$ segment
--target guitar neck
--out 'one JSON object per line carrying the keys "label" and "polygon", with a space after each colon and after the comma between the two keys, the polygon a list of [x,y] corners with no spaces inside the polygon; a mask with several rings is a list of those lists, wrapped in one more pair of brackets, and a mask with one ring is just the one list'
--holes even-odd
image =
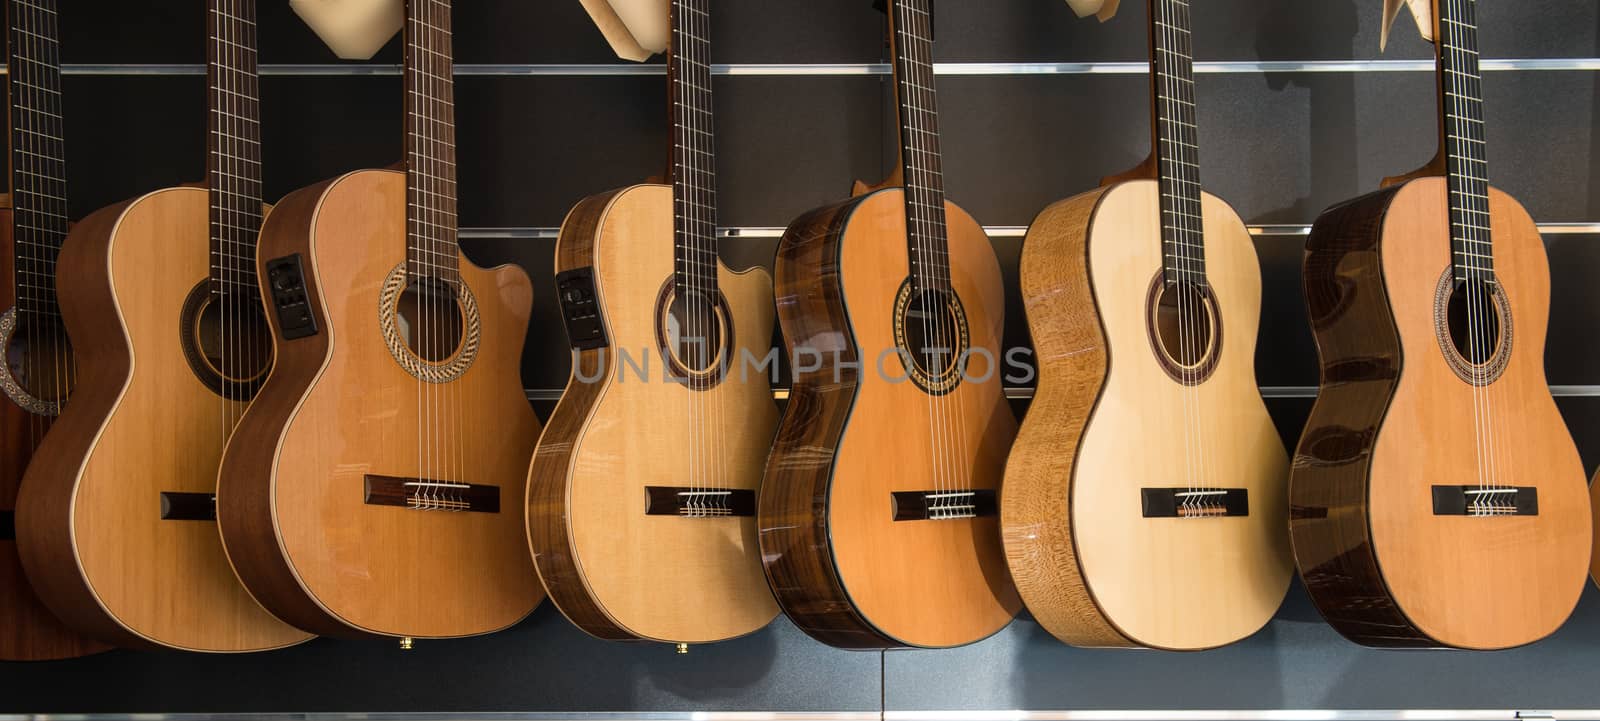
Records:
{"label": "guitar neck", "polygon": [[1150,0],[1151,39],[1152,119],[1159,182],[1165,282],[1188,282],[1203,285],[1207,283],[1202,224],[1202,190],[1199,167],[1189,0]]}
{"label": "guitar neck", "polygon": [[405,133],[407,168],[408,272],[413,279],[429,278],[451,283],[459,282],[457,196],[453,77],[453,50],[450,0],[408,0],[405,28],[404,82],[406,102]]}
{"label": "guitar neck", "polygon": [[1475,10],[1477,0],[1436,0],[1437,22],[1436,42],[1440,96],[1441,142],[1446,162],[1454,275],[1457,282],[1473,279],[1494,281],[1494,273],[1488,191],[1486,142]]}
{"label": "guitar neck", "polygon": [[933,0],[890,0],[889,7],[894,80],[897,99],[911,276],[918,289],[947,290],[951,287],[935,75],[933,63]]}
{"label": "guitar neck", "polygon": [[14,213],[15,277],[18,313],[59,316],[54,280],[57,256],[67,233],[68,213],[66,194],[57,15],[54,0],[9,0],[6,4],[9,73],[12,191]]}
{"label": "guitar neck", "polygon": [[211,284],[215,293],[233,292],[256,293],[255,248],[262,217],[262,194],[255,0],[210,0],[208,15],[208,188],[210,196]]}
{"label": "guitar neck", "polygon": [[669,94],[672,106],[670,121],[675,222],[675,282],[678,288],[702,289],[713,297],[717,290],[718,228],[712,78],[709,59],[710,29],[709,0],[671,0],[671,42],[668,61]]}

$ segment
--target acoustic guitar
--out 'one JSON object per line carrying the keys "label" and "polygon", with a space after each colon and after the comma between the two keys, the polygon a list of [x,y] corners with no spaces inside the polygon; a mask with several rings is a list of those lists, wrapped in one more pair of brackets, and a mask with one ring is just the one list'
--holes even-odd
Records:
{"label": "acoustic guitar", "polygon": [[772,450],[758,504],[761,549],[770,584],[784,610],[800,628],[825,643],[845,648],[948,647],[979,641],[1005,627],[1021,606],[1006,570],[997,525],[997,498],[1006,452],[1017,428],[999,379],[1004,297],[998,261],[985,233],[969,215],[944,197],[932,52],[931,0],[892,0],[888,5],[902,168],[886,186],[807,214],[792,223],[780,242],[776,264],[778,313],[786,348],[796,361],[794,385]]}
{"label": "acoustic guitar", "polygon": [[263,222],[256,272],[266,304],[278,360],[255,405],[244,415],[222,460],[218,504],[223,539],[239,577],[267,609],[302,629],[339,637],[460,637],[501,630],[527,616],[542,597],[527,549],[522,501],[539,426],[521,384],[520,358],[532,304],[531,282],[515,267],[479,268],[461,255],[458,242],[451,10],[449,0],[409,0],[404,28],[405,170],[360,170],[293,192],[276,205]]}
{"label": "acoustic guitar", "polygon": [[1189,3],[1179,0],[1149,2],[1153,146],[1150,158],[1133,171],[1107,179],[1101,188],[1049,206],[1033,223],[1024,241],[1020,279],[1038,366],[1038,387],[1008,462],[1000,522],[1012,574],[1028,608],[1043,628],[1070,645],[1195,650],[1220,646],[1251,635],[1268,621],[1285,596],[1292,568],[1286,536],[1287,456],[1257,387],[1254,364],[1262,293],[1259,262],[1247,229],[1235,211],[1201,186]]}
{"label": "acoustic guitar", "polygon": [[59,258],[60,307],[79,359],[76,390],[27,469],[18,509],[22,559],[40,595],[56,614],[75,628],[120,646],[215,652],[255,651],[293,645],[309,637],[266,613],[235,579],[218,537],[213,501],[217,464],[227,437],[268,370],[273,358],[251,264],[262,204],[253,0],[210,0],[208,7],[208,181],[204,186],[163,189],[95,212],[73,227]]}
{"label": "acoustic guitar", "polygon": [[14,506],[22,476],[33,453],[72,389],[75,365],[55,292],[55,264],[68,228],[57,14],[54,0],[7,0],[4,8],[9,71],[5,83],[7,117],[6,156],[11,192],[0,197],[0,347],[4,355],[0,367],[0,550],[0,661],[52,660],[87,655],[105,647],[69,629],[42,604],[27,581],[16,546]]}
{"label": "acoustic guitar", "polygon": [[1591,520],[1581,461],[1547,386],[1543,363],[1550,297],[1548,259],[1536,225],[1517,201],[1489,184],[1474,0],[1440,0],[1435,7],[1441,151],[1423,170],[1386,181],[1384,189],[1326,210],[1313,226],[1304,261],[1305,294],[1321,362],[1321,389],[1299,444],[1290,489],[1292,539],[1301,577],[1321,613],[1340,633],[1369,646],[1495,649],[1530,643],[1551,633],[1568,618],[1584,589],[1591,541]]}
{"label": "acoustic guitar", "polygon": [[772,621],[778,610],[763,576],[756,536],[755,499],[778,416],[767,373],[752,366],[767,356],[773,331],[772,280],[761,268],[731,273],[718,256],[709,0],[672,0],[669,62],[671,185],[640,185],[594,196],[579,203],[564,221],[556,250],[557,283],[575,363],[572,377],[541,438],[529,475],[528,533],[540,578],[557,607],[585,631],[604,639],[704,643],[752,633]]}

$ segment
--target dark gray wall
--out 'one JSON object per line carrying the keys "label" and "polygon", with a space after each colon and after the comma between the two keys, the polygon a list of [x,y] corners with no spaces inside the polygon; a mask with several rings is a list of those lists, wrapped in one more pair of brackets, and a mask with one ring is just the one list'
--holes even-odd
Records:
{"label": "dark gray wall", "polygon": [[[685,710],[877,710],[881,695],[891,709],[1080,708],[1600,708],[1600,595],[1591,592],[1559,635],[1528,648],[1492,654],[1369,651],[1345,642],[1324,625],[1296,586],[1271,626],[1242,644],[1203,654],[1073,650],[1052,640],[1025,617],[986,643],[949,651],[846,653],[814,643],[783,620],[755,636],[677,656],[666,648],[604,643],[584,637],[547,606],[510,633],[401,651],[389,644],[321,641],[278,653],[229,658],[123,652],[73,662],[0,665],[0,712],[97,712]],[[1205,181],[1253,224],[1307,224],[1322,208],[1423,163],[1433,152],[1432,77],[1425,72],[1206,73],[1199,78]],[[659,172],[664,162],[664,91],[661,77],[470,77],[460,80],[462,223],[471,227],[554,227],[578,198]],[[941,86],[950,195],[987,225],[1022,226],[1046,204],[1092,187],[1100,176],[1130,167],[1148,151],[1146,80],[1137,74],[944,76]],[[882,77],[718,77],[722,219],[728,226],[783,226],[798,213],[842,196],[852,178],[878,179],[892,160]],[[72,203],[77,215],[137,193],[202,177],[204,80],[123,73],[66,80]],[[1595,152],[1600,73],[1589,71],[1492,72],[1486,79],[1493,179],[1545,222],[1600,222],[1600,163]],[[266,181],[272,197],[348,169],[389,164],[400,156],[399,78],[382,76],[273,76],[264,81]],[[938,10],[938,58],[950,62],[1142,61],[1146,56],[1143,3],[1132,0],[1111,24],[1075,19],[1060,0],[942,0]],[[1197,5],[1197,56],[1203,61],[1377,59],[1379,0],[1213,0]],[[721,0],[715,4],[718,63],[870,63],[882,60],[882,22],[867,0]],[[462,0],[456,14],[457,51],[462,64],[616,64],[575,0]],[[202,63],[204,57],[201,3],[61,1],[66,61],[90,64]],[[1494,58],[1600,58],[1600,13],[1590,0],[1482,0],[1484,56]],[[1551,235],[1555,299],[1548,367],[1552,384],[1600,385],[1593,354],[1600,306],[1590,275],[1600,264],[1600,237]],[[1258,237],[1267,287],[1258,375],[1265,386],[1314,386],[1317,367],[1299,296],[1300,236]],[[522,263],[540,284],[538,315],[524,360],[528,388],[550,392],[566,381],[566,356],[550,285],[550,240],[469,240],[480,261]],[[260,0],[262,57],[269,64],[335,62],[280,0]],[[1600,459],[1600,400],[1572,396],[1559,402],[1591,467]],[[1287,442],[1299,434],[1310,400],[1286,397],[1268,401]],[[723,255],[736,264],[769,264],[773,240],[729,241]],[[1403,22],[1386,59],[1427,59],[1430,51]],[[1020,240],[996,238],[996,247],[1013,281]],[[1008,340],[1026,343],[1020,300],[1012,298]],[[393,43],[375,62],[397,62]]]}

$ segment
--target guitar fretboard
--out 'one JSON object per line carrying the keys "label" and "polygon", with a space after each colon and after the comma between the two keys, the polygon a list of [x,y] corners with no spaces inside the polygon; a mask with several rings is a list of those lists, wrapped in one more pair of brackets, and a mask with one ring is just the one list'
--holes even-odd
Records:
{"label": "guitar fretboard", "polygon": [[1476,0],[1436,0],[1439,4],[1439,28],[1436,37],[1443,128],[1442,137],[1447,169],[1454,278],[1458,281],[1474,279],[1491,281],[1495,280],[1489,206],[1486,143],[1475,13]]}
{"label": "guitar fretboard", "polygon": [[714,299],[718,289],[717,200],[712,82],[709,53],[710,31],[709,0],[673,0],[671,7],[671,47],[669,55],[669,90],[672,106],[670,129],[672,140],[672,177],[675,223],[675,283],[679,289],[695,289]]}
{"label": "guitar fretboard", "polygon": [[1164,267],[1164,278],[1168,283],[1187,282],[1204,285],[1206,281],[1201,185],[1196,121],[1190,8],[1187,0],[1151,0],[1151,28],[1153,121],[1155,130],[1157,168],[1159,180]]}
{"label": "guitar fretboard", "polygon": [[451,9],[450,0],[408,0],[405,30],[404,82],[405,86],[405,126],[407,170],[408,271],[413,279],[430,278],[454,284],[459,281],[457,234],[458,230]]}
{"label": "guitar fretboard", "polygon": [[898,106],[911,278],[918,289],[949,290],[951,282],[934,66],[932,0],[892,0],[890,4],[894,74]]}
{"label": "guitar fretboard", "polygon": [[10,0],[6,6],[8,22],[12,189],[14,210],[15,280],[18,313],[59,316],[54,282],[57,257],[67,232],[68,214],[66,193],[57,14],[54,0]]}
{"label": "guitar fretboard", "polygon": [[213,292],[258,293],[255,265],[255,249],[262,218],[262,189],[255,0],[210,0],[208,19],[208,185],[210,197],[211,249],[212,259],[210,276]]}

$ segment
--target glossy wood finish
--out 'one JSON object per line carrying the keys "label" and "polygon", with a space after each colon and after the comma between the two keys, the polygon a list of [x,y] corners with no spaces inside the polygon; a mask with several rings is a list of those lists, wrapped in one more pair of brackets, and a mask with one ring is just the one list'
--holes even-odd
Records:
{"label": "glossy wood finish", "polygon": [[[719,384],[701,391],[664,378],[656,346],[658,296],[674,274],[672,243],[673,196],[670,186],[648,184],[605,195],[602,203],[583,203],[568,220],[558,244],[558,272],[586,266],[595,269],[596,293],[611,347],[587,352],[556,410],[530,471],[529,526],[534,555],[552,598],[578,624],[595,635],[681,643],[706,643],[744,635],[764,627],[778,611],[762,573],[754,517],[688,518],[645,514],[646,487],[691,485],[755,490],[759,484],[778,416],[768,373],[744,365],[765,357],[772,334],[771,280],[762,270],[732,273],[718,263],[719,284],[733,315],[734,365]],[[629,364],[649,359],[649,377],[643,379]],[[591,629],[588,620],[597,612],[605,618]]]}
{"label": "glossy wood finish", "polygon": [[[892,381],[906,374],[893,350],[894,297],[908,272],[903,191],[886,189],[800,219],[785,236],[778,257],[779,314],[790,353],[820,353],[820,369],[798,374],[769,465],[758,512],[769,578],[786,612],[807,632],[834,645],[862,648],[889,646],[944,647],[975,642],[1003,628],[1021,606],[1004,565],[996,518],[903,522],[892,521],[892,492],[926,490],[936,474],[929,419],[930,402],[951,418],[944,454],[965,447],[971,454],[953,462],[971,474],[963,487],[998,489],[1006,452],[1015,433],[1015,422],[1004,398],[999,370],[983,381],[985,362],[976,359],[968,380],[933,401],[913,383]],[[947,204],[952,285],[965,307],[973,347],[984,347],[999,360],[1003,302],[998,265],[990,244],[975,221],[953,204]],[[833,376],[843,361],[863,360],[861,372]]]}
{"label": "glossy wood finish", "polygon": [[[507,628],[528,614],[541,597],[528,557],[522,515],[512,503],[500,513],[436,513],[364,504],[361,491],[365,475],[441,478],[500,487],[503,500],[524,497],[527,465],[538,434],[538,423],[521,391],[519,360],[531,306],[531,285],[523,271],[509,266],[483,270],[460,258],[460,277],[476,298],[482,329],[477,359],[457,381],[423,387],[392,358],[379,329],[379,294],[387,276],[405,261],[405,173],[372,170],[356,172],[291,194],[268,214],[260,241],[260,263],[298,252],[303,258],[309,299],[321,332],[313,337],[275,342],[278,361],[251,410],[242,419],[223,459],[219,488],[219,520],[234,568],[262,604],[294,625],[330,636],[457,637]],[[435,424],[432,437],[421,432],[421,407],[430,393],[461,410],[454,421]],[[423,451],[449,454],[450,464],[428,463]]]}
{"label": "glossy wood finish", "polygon": [[[1359,643],[1376,646],[1446,646],[1489,650],[1528,643],[1548,635],[1568,617],[1582,589],[1592,536],[1581,465],[1548,389],[1542,361],[1549,306],[1549,273],[1543,243],[1525,209],[1496,189],[1489,193],[1496,273],[1512,309],[1515,336],[1505,374],[1479,394],[1454,374],[1440,348],[1434,320],[1436,286],[1451,264],[1444,178],[1423,178],[1330,209],[1315,225],[1306,256],[1306,291],[1323,368],[1322,389],[1297,453],[1291,486],[1292,534],[1297,562],[1313,599],[1334,628]],[[1475,484],[1479,478],[1473,397],[1494,404],[1494,448],[1502,481],[1539,489],[1539,516],[1433,516],[1429,488],[1435,484]]]}
{"label": "glossy wood finish", "polygon": [[305,641],[309,636],[273,618],[251,599],[229,569],[213,524],[160,520],[160,492],[214,493],[218,460],[229,430],[228,416],[243,404],[224,401],[192,373],[180,347],[182,307],[191,289],[209,278],[209,194],[202,188],[173,188],[98,211],[73,229],[60,258],[61,307],[68,331],[74,339],[80,369],[78,389],[29,466],[19,503],[19,537],[28,574],[49,606],[72,626],[117,645],[216,652],[238,652],[277,648]]}
{"label": "glossy wood finish", "polygon": [[1001,504],[1001,531],[1011,575],[1031,615],[1051,634],[1070,644],[1088,647],[1120,647],[1137,645],[1110,624],[1090,593],[1072,536],[1072,492],[1074,463],[1085,428],[1109,372],[1109,353],[1092,291],[1089,271],[1088,234],[1105,189],[1099,189],[1051,205],[1034,220],[1025,239],[1020,267],[1020,279],[1039,380],[1007,462]]}
{"label": "glossy wood finish", "polygon": [[[1152,347],[1148,318],[1148,288],[1162,266],[1159,199],[1155,182],[1136,180],[1063,203],[1036,222],[1024,268],[1030,327],[1040,350],[1041,384],[1009,466],[1002,519],[1013,569],[1031,610],[1060,639],[1084,645],[1137,645],[1176,650],[1208,649],[1246,637],[1262,627],[1281,603],[1292,571],[1285,534],[1287,458],[1256,386],[1254,360],[1261,291],[1258,260],[1243,223],[1222,201],[1202,196],[1207,277],[1222,314],[1220,356],[1212,373],[1197,385],[1185,386],[1168,376]],[[1246,488],[1251,503],[1248,516],[1210,519],[1143,518],[1140,489],[1192,485]],[[1060,223],[1077,223],[1079,231],[1063,230]]]}
{"label": "glossy wood finish", "polygon": [[[105,646],[69,629],[39,600],[25,574],[14,539],[0,539],[0,661],[37,661],[77,657],[105,650]],[[53,419],[32,414],[0,394],[0,512],[13,512],[25,468]],[[9,207],[0,207],[0,308],[11,308],[15,301],[11,231],[14,219]],[[9,205],[7,200],[0,198],[0,204]]]}

